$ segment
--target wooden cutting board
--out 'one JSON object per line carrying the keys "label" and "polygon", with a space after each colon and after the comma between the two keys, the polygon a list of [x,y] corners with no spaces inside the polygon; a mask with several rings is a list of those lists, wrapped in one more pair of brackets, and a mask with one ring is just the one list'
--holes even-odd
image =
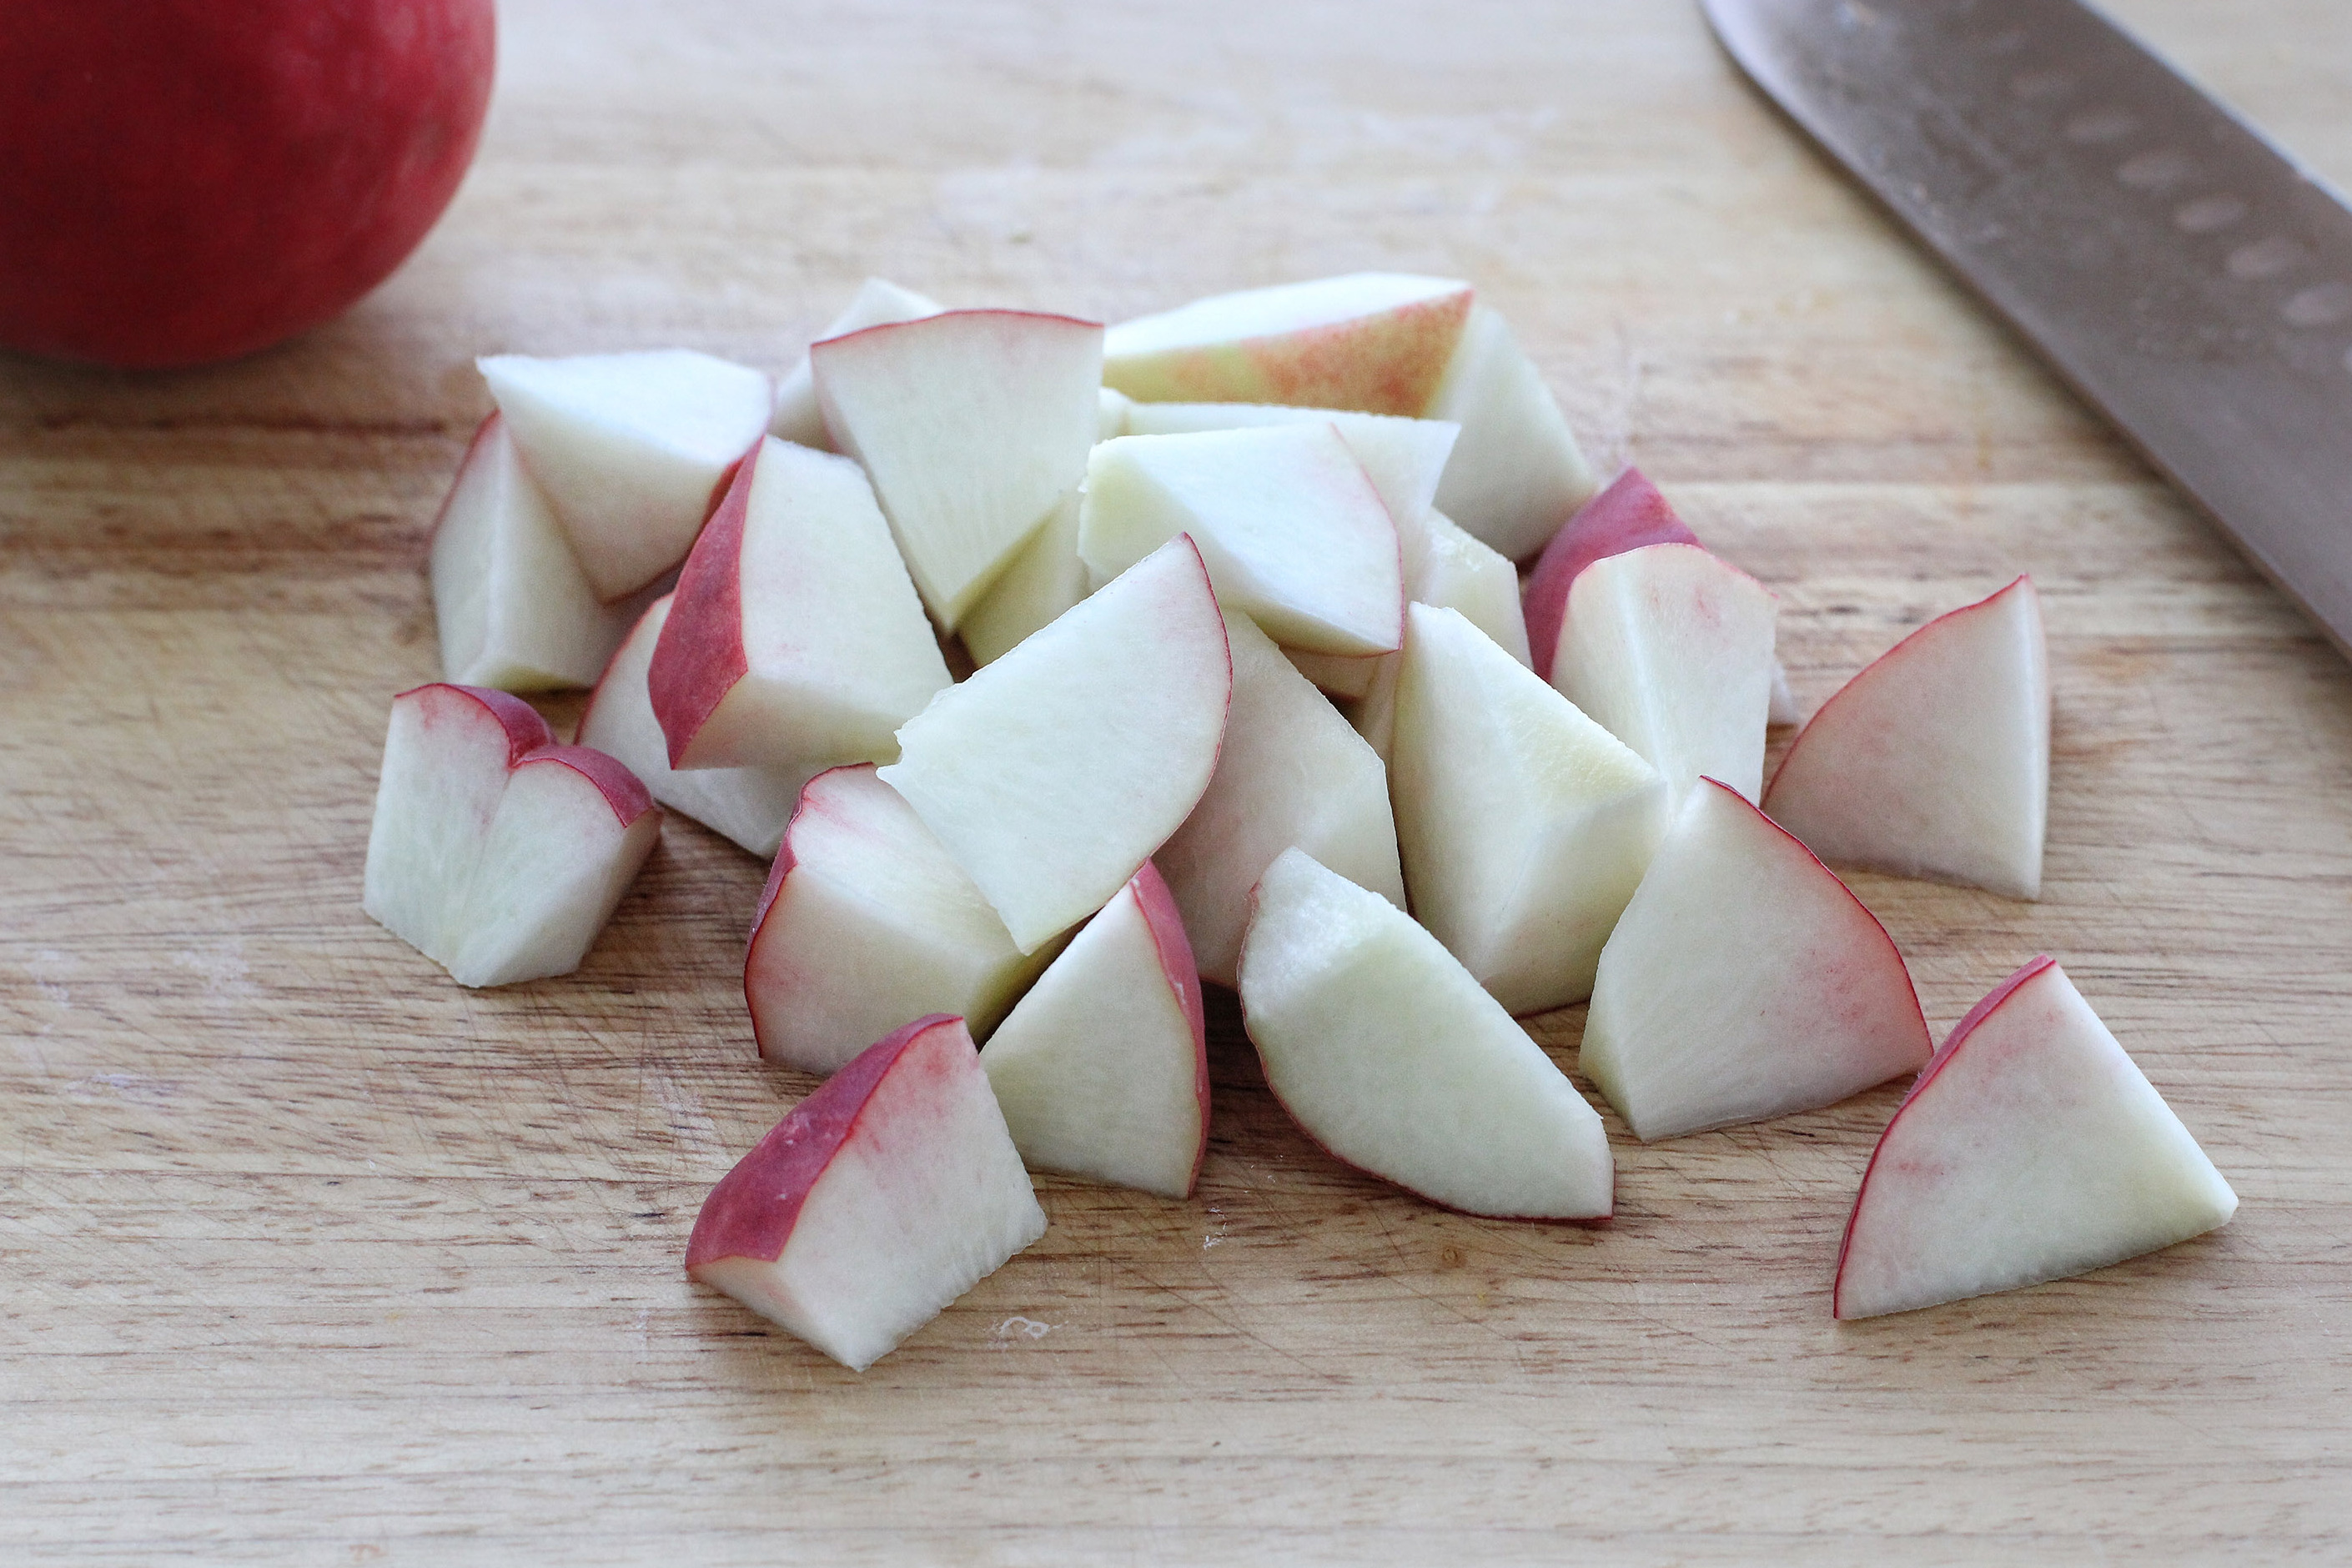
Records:
{"label": "wooden cutting board", "polygon": [[[346,321],[247,364],[161,378],[0,362],[0,1559],[11,1563],[1144,1563],[2283,1562],[2352,1552],[2352,669],[1745,90],[1682,2],[730,5],[513,0],[492,128],[469,185],[420,256]],[[2055,952],[2244,1198],[2222,1233],[2074,1282],[1842,1328],[1828,1316],[1835,1238],[1894,1088],[1817,1114],[1646,1148],[1617,1135],[1621,1216],[1599,1233],[1450,1215],[1336,1166],[1274,1109],[1228,1012],[1214,1049],[1216,1123],[1200,1191],[1185,1204],[1048,1180],[1049,1236],[861,1378],[683,1278],[682,1244],[702,1193],[811,1083],[755,1060],[737,976],[761,866],[680,820],[578,975],[470,994],[360,914],[359,873],[388,698],[437,674],[420,546],[483,395],[472,355],[685,344],[779,368],[871,271],[961,302],[1033,304],[1114,319],[1215,289],[1371,266],[1465,275],[1513,319],[1600,459],[1639,458],[1708,540],[1780,593],[1787,660],[1809,706],[1911,626],[2030,570],[2044,593],[2058,692],[2047,892],[2039,904],[1875,878],[1856,884],[1906,951],[1937,1032],[2027,956]],[[2135,0],[2117,8],[2341,183],[2352,180],[2352,44],[2337,0]],[[1581,1024],[1575,1009],[1538,1026],[1566,1064]]]}

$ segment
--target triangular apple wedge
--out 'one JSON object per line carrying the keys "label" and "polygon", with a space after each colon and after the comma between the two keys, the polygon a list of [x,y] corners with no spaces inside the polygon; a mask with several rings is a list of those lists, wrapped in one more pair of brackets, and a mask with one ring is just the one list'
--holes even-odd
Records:
{"label": "triangular apple wedge", "polygon": [[1107,338],[1103,381],[1140,402],[1242,402],[1337,408],[1409,416],[1422,416],[1443,377],[1473,303],[1473,288],[1459,280],[1400,274],[1360,273],[1218,295],[1113,326]]}
{"label": "triangular apple wedge", "polygon": [[546,493],[583,571],[600,598],[611,602],[649,584],[685,560],[730,469],[765,432],[772,405],[772,385],[761,372],[691,351],[675,350],[550,358],[497,354],[477,362],[527,468]]}
{"label": "triangular apple wedge", "polygon": [[471,987],[499,985],[568,973],[577,968],[659,837],[660,815],[642,784],[614,758],[587,747],[556,745],[543,719],[520,699],[495,689],[434,684],[402,693],[393,702],[365,865],[362,904],[367,913]]}
{"label": "triangular apple wedge", "polygon": [[878,775],[901,795],[1002,918],[1020,950],[1032,952],[1105,904],[1182,822],[1202,796],[1213,772],[1232,684],[1223,623],[1199,552],[1181,538],[1167,544],[1001,658],[942,693],[898,732],[902,754]]}
{"label": "triangular apple wedge", "polygon": [[715,768],[675,771],[669,767],[667,742],[652,706],[646,676],[673,600],[667,595],[652,604],[606,667],[579,720],[578,741],[614,757],[642,780],[655,800],[697,821],[764,859],[773,857],[805,784],[821,766]]}
{"label": "triangular apple wedge", "polygon": [[1613,1164],[1601,1120],[1546,1055],[1435,939],[1396,907],[1292,848],[1276,860],[1260,885],[1240,964],[1240,990],[1248,1034],[1257,1048],[1269,1087],[1301,1126],[1336,1157],[1454,1209],[1498,1217],[1599,1221],[1612,1213]]}
{"label": "triangular apple wedge", "polygon": [[520,463],[501,416],[493,412],[477,430],[431,532],[430,575],[444,678],[453,683],[525,692],[591,685],[642,607],[633,603],[602,604],[583,573],[545,496]]}
{"label": "triangular apple wedge", "polygon": [[1096,580],[1108,580],[1177,535],[1189,534],[1202,553],[1221,603],[1247,614],[1283,647],[1337,656],[1373,655],[1395,649],[1403,597],[1399,531],[1361,465],[1333,426],[1287,425],[1181,435],[1129,437],[1100,444],[1088,458],[1078,550]]}
{"label": "triangular apple wedge", "polygon": [[1026,1164],[1181,1199],[1191,1193],[1207,1142],[1209,1106],[1204,1018],[1199,978],[1180,914],[1159,874],[1150,863],[1083,927],[990,1038],[980,1059]]}
{"label": "triangular apple wedge", "polygon": [[1202,977],[1233,986],[1252,892],[1270,862],[1286,848],[1300,847],[1327,867],[1403,907],[1405,900],[1386,773],[1377,754],[1247,616],[1228,611],[1226,622],[1233,669],[1232,700],[1215,772],[1200,803],[1154,858],[1181,912]]}
{"label": "triangular apple wedge", "polygon": [[1700,542],[1651,481],[1636,468],[1630,467],[1572,512],[1547,542],[1530,574],[1524,591],[1524,613],[1534,669],[1550,679],[1570,587],[1584,569],[1598,561],[1653,543],[1677,543],[1697,546]]}
{"label": "triangular apple wedge", "polygon": [[1509,1012],[1520,1015],[1566,1005],[1588,994],[1603,943],[1639,883],[1665,825],[1664,787],[1654,769],[1454,611],[1413,605],[1398,679],[1391,776],[1405,880],[1416,916]]}
{"label": "triangular apple wedge", "polygon": [[1047,1222],[960,1018],[934,1016],[916,1020],[872,1046],[802,1102],[713,1188],[701,1207],[688,1244],[687,1270],[855,1371],[864,1370],[1045,1232]]}
{"label": "triangular apple wedge", "polygon": [[1986,599],[1930,621],[1853,678],[1813,715],[1784,757],[1763,803],[1765,810],[1827,862],[1977,886],[2020,900],[2038,897],[2047,813],[2051,701],[2049,668],[2037,594],[2023,576]]}
{"label": "triangular apple wedge", "polygon": [[1658,768],[1675,805],[1701,775],[1718,779],[1751,800],[1759,794],[1774,658],[1776,608],[1772,595],[1752,578],[1696,545],[1657,542],[1595,560],[1577,574],[1570,591],[1549,680],[1581,710]]}
{"label": "triangular apple wedge", "polygon": [[1462,433],[1434,503],[1475,536],[1516,562],[1541,549],[1552,530],[1595,489],[1595,478],[1548,387],[1499,313],[1484,304],[1475,306],[1423,417],[1458,423]]}
{"label": "triangular apple wedge", "polygon": [[[895,324],[943,313],[945,307],[926,296],[878,278],[867,278],[845,308],[815,340],[826,341],[876,326]],[[791,370],[779,381],[770,432],[781,439],[814,449],[832,449],[821,405],[815,391],[810,358],[804,351]]]}
{"label": "triangular apple wedge", "polygon": [[809,781],[779,848],[752,924],[745,957],[744,987],[760,1055],[766,1060],[819,1074],[834,1072],[880,1035],[924,1013],[953,1012],[983,1040],[1052,954],[1024,955],[985,900],[902,799],[866,766],[835,768]]}
{"label": "triangular apple wedge", "polygon": [[768,437],[747,458],[685,564],[647,678],[674,769],[761,767],[788,769],[892,758],[897,729],[950,683],[946,663],[864,474],[854,461]]}
{"label": "triangular apple wedge", "polygon": [[1102,327],[1070,318],[1010,310],[951,310],[917,320],[875,327],[814,344],[810,351],[815,386],[834,443],[864,465],[923,602],[944,628],[951,631],[1064,495],[1079,482],[1099,429]]}
{"label": "triangular apple wedge", "polygon": [[1432,509],[1460,430],[1449,422],[1329,409],[1254,404],[1143,404],[1132,405],[1121,434],[1135,436],[1199,433],[1279,425],[1329,424],[1350,448],[1394,522],[1407,560],[1412,556],[1421,521]]}
{"label": "triangular apple wedge", "polygon": [[1829,1105],[1888,1079],[1918,1070],[1929,1059],[1929,1035],[1903,959],[1879,921],[1797,840],[1728,787],[1705,778],[1693,789],[1601,952],[1578,1064],[1644,1142]]}
{"label": "triangular apple wedge", "polygon": [[[1433,511],[1426,516],[1416,558],[1409,553],[1405,573],[1408,596],[1412,603],[1457,611],[1521,664],[1529,663],[1527,628],[1522,612],[1518,578],[1510,561],[1454,524],[1444,513]],[[1352,723],[1385,762],[1392,751],[1396,684],[1402,656],[1391,655],[1360,662],[1370,665],[1351,713]]]}
{"label": "triangular apple wedge", "polygon": [[1869,1162],[1841,1247],[1834,1295],[1835,1316],[1849,1319],[1903,1311],[2084,1273],[2187,1239],[2228,1222],[2238,1199],[2200,1147],[2058,966],[2045,955],[2031,962],[1978,1005],[1954,1029],[1893,1116]]}

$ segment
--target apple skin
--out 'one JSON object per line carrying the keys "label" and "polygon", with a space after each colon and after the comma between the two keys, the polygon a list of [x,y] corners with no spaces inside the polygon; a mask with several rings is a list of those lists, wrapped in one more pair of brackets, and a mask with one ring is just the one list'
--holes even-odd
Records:
{"label": "apple skin", "polygon": [[243,0],[233,5],[197,0],[14,0],[0,59],[0,346],[135,369],[187,366],[249,354],[335,317],[389,274],[418,244],[451,199],[472,158],[491,92],[495,28],[493,0]]}
{"label": "apple skin", "polygon": [[1570,517],[1543,550],[1524,590],[1524,607],[1533,669],[1550,679],[1570,588],[1577,576],[1593,562],[1654,543],[1700,544],[1656,489],[1637,468],[1629,468]]}

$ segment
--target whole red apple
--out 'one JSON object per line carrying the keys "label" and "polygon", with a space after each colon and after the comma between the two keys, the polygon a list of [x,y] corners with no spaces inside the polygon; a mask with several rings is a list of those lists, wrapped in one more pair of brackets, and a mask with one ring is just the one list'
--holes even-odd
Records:
{"label": "whole red apple", "polygon": [[443,212],[471,160],[489,96],[494,59],[493,0],[8,0],[0,32],[0,346],[135,368],[189,365],[249,353],[334,317],[392,272]]}

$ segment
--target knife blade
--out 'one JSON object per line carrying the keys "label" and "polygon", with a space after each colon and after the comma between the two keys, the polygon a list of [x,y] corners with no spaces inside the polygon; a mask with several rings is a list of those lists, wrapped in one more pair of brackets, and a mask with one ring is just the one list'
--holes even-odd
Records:
{"label": "knife blade", "polygon": [[2017,330],[2084,397],[2198,504],[2352,657],[2352,212],[2315,177],[2105,17],[2075,0],[1701,0],[1717,37],[1745,72]]}

